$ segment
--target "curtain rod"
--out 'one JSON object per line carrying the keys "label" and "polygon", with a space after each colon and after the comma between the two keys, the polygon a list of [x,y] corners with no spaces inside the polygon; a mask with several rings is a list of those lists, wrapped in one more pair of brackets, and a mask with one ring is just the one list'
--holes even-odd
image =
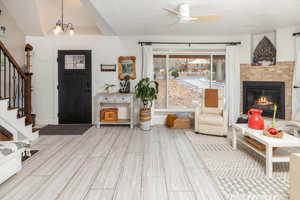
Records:
{"label": "curtain rod", "polygon": [[300,36],[300,32],[295,32],[297,33],[293,33],[293,36],[297,36],[295,37]]}
{"label": "curtain rod", "polygon": [[145,45],[160,44],[176,44],[189,45],[189,46],[197,44],[211,44],[215,45],[219,44],[226,45],[239,45],[242,43],[240,42],[139,42],[137,43],[141,45],[141,46]]}

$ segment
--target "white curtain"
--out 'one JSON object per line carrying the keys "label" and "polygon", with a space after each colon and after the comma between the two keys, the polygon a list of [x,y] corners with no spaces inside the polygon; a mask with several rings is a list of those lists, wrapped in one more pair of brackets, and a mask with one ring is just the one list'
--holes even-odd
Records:
{"label": "white curtain", "polygon": [[[142,78],[146,78],[149,77],[152,81],[154,78],[154,72],[153,55],[153,50],[152,45],[143,45],[142,48]],[[150,125],[153,125],[154,110],[153,107],[155,105],[152,105],[151,114],[151,118]]]}
{"label": "white curtain", "polygon": [[225,95],[226,109],[228,113],[228,121],[229,125],[231,125],[236,122],[236,121],[240,114],[240,62],[239,57],[240,59],[239,51],[239,47],[240,46],[237,45],[233,46],[227,46],[226,49],[226,67],[225,65],[226,72],[226,76]]}
{"label": "white curtain", "polygon": [[142,48],[142,78],[144,78],[149,77],[152,81],[153,79],[153,50],[152,45],[143,45]]}
{"label": "white curtain", "polygon": [[[298,36],[295,40],[295,62],[296,60],[294,71],[293,86],[295,86],[300,87],[300,39]],[[297,112],[300,108],[300,88],[295,88],[293,89],[292,110],[292,118],[294,119]]]}

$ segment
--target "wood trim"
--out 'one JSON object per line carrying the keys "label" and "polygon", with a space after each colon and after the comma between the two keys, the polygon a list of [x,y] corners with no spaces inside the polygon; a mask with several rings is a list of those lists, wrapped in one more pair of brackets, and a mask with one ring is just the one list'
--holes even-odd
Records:
{"label": "wood trim", "polygon": [[12,140],[13,136],[8,130],[1,126],[0,127],[0,141],[7,141]]}
{"label": "wood trim", "polygon": [[208,55],[169,55],[169,58],[176,58],[191,59],[209,59],[210,61],[210,57],[212,56]]}
{"label": "wood trim", "polygon": [[[210,59],[210,56],[212,55],[169,55],[169,58],[175,58],[190,59]],[[213,55],[213,58],[216,59],[225,59],[225,55]],[[166,55],[154,55],[154,58],[166,58]]]}
{"label": "wood trim", "polygon": [[13,65],[17,71],[21,76],[22,78],[26,80],[27,78],[25,74],[21,68],[13,57],[9,52],[8,50],[0,40],[0,47],[3,52],[5,55],[6,56],[7,56],[9,60]]}

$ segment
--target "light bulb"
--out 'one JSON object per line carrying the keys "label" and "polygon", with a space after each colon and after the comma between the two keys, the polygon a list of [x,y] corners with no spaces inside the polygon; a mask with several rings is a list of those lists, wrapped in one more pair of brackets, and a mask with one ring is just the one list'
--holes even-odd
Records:
{"label": "light bulb", "polygon": [[75,33],[74,28],[72,26],[69,31],[70,36],[73,36]]}
{"label": "light bulb", "polygon": [[60,20],[59,19],[56,23],[54,30],[53,28],[53,33],[56,35],[60,33],[61,31],[62,33],[62,28]]}
{"label": "light bulb", "polygon": [[53,32],[55,35],[59,34],[62,30],[61,26],[57,24],[56,25],[53,31]]}

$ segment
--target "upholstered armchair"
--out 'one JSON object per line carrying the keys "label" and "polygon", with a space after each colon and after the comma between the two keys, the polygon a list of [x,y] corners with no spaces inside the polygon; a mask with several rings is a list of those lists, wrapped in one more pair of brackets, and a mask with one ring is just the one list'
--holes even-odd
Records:
{"label": "upholstered armchair", "polygon": [[223,90],[215,89],[204,89],[203,97],[203,101],[201,107],[196,108],[195,115],[195,132],[204,134],[220,136],[226,136],[228,128],[227,115],[223,107],[224,102],[223,99]]}
{"label": "upholstered armchair", "polygon": [[292,200],[299,200],[300,194],[300,189],[299,191],[300,183],[300,154],[292,154],[290,160],[290,173],[289,171],[290,180],[289,195],[290,195],[289,199]]}

